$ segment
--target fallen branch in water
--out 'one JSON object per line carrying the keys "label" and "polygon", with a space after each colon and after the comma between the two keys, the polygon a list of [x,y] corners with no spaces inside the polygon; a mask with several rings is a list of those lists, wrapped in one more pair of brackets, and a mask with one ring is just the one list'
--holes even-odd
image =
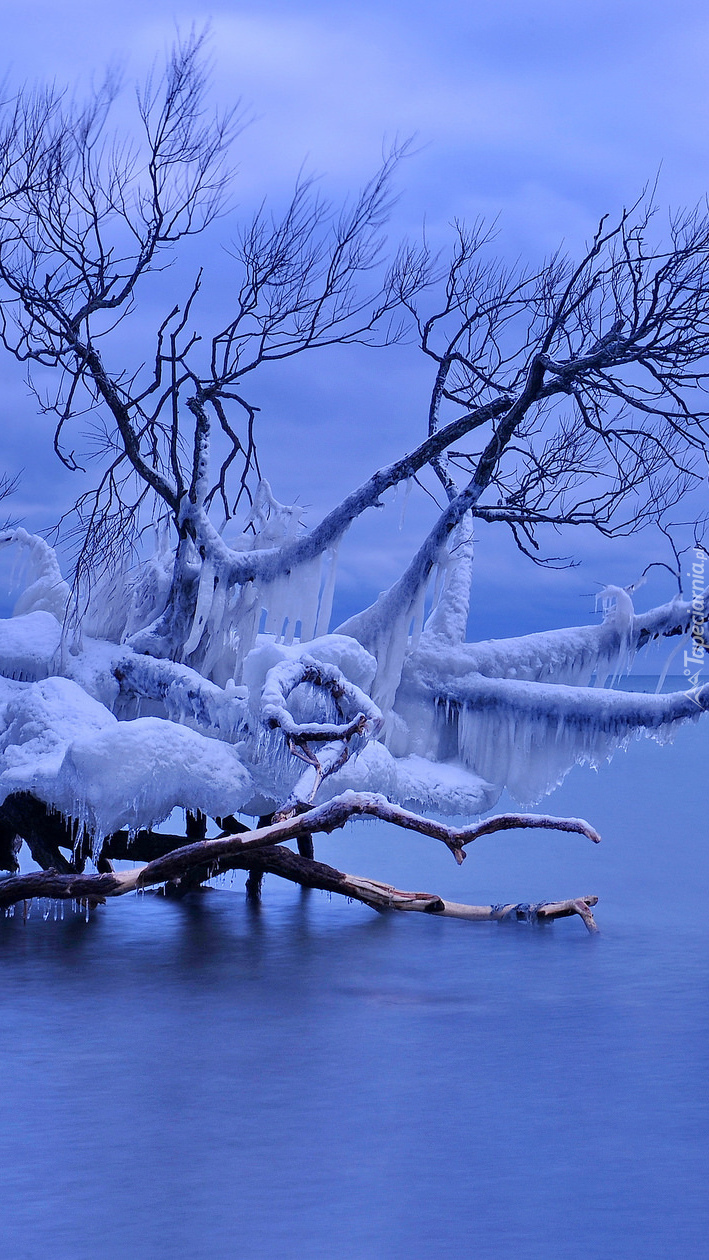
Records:
{"label": "fallen branch in water", "polygon": [[[336,893],[361,902],[376,910],[415,911],[478,922],[519,920],[542,922],[578,913],[590,932],[598,931],[590,908],[598,902],[593,896],[548,903],[477,906],[452,902],[432,893],[404,891],[379,881],[345,873],[325,864],[300,855],[281,845],[271,845],[247,854],[236,850],[222,858],[211,870],[211,877],[237,868],[275,874],[301,886]],[[64,899],[93,903],[165,883],[164,865],[166,861],[174,868],[173,853],[144,867],[137,867],[127,871],[101,874],[66,874],[51,870],[0,879],[0,908],[37,898]],[[181,861],[181,869],[187,869]]]}
{"label": "fallen branch in water", "polygon": [[315,807],[295,817],[251,830],[233,831],[233,818],[228,820],[232,830],[214,839],[181,844],[178,836],[143,831],[131,839],[128,833],[117,833],[107,841],[102,851],[102,859],[148,860],[146,865],[119,872],[105,871],[94,874],[51,869],[0,879],[0,908],[37,897],[97,902],[141,889],[163,885],[195,887],[200,881],[232,869],[244,869],[257,873],[272,873],[304,886],[338,893],[380,910],[418,911],[480,922],[521,918],[543,921],[579,913],[591,932],[597,930],[590,909],[597,899],[590,897],[533,905],[472,906],[447,901],[436,894],[407,892],[378,881],[345,873],[302,854],[296,854],[278,842],[305,839],[319,832],[331,832],[353,817],[373,816],[443,841],[460,863],[465,856],[464,846],[486,834],[517,828],[555,829],[579,833],[598,843],[600,837],[586,821],[538,815],[504,814],[459,829],[410,813],[375,794],[347,792],[322,806]]}

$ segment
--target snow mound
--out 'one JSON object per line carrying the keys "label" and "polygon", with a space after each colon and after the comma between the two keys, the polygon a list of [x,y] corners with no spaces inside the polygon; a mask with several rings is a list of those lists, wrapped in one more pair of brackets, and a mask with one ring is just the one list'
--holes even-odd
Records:
{"label": "snow mound", "polygon": [[24,681],[34,681],[48,677],[52,672],[61,641],[61,626],[52,612],[37,610],[26,614],[0,621],[0,672],[4,677]]}
{"label": "snow mound", "polygon": [[123,827],[134,830],[161,822],[176,806],[199,810],[212,817],[240,811],[251,797],[253,790],[252,778],[233,746],[203,736],[194,730],[163,719],[149,717],[118,723],[96,735],[90,735],[75,741],[67,751],[59,778],[63,797],[77,802],[83,820],[95,834],[104,836]]}
{"label": "snow mound", "polygon": [[476,817],[492,807],[499,794],[499,789],[461,765],[437,763],[417,755],[395,758],[382,743],[373,743],[367,745],[360,753],[326,781],[317,800],[329,799],[347,790],[383,793],[392,801],[406,808],[418,811],[428,811],[444,816]]}
{"label": "snow mound", "polygon": [[159,823],[177,806],[200,809],[211,816],[239,811],[254,792],[251,776],[233,747],[208,738],[189,728],[160,718],[144,718],[122,723],[71,680],[55,677],[35,683],[1,682],[0,687],[0,803],[12,792],[27,791],[88,828],[99,842],[105,836],[123,827],[135,830]]}
{"label": "snow mound", "polygon": [[321,663],[335,666],[349,682],[369,693],[377,668],[375,658],[353,638],[342,634],[332,633],[302,643],[288,645],[277,641],[275,636],[263,634],[258,636],[256,644],[244,661],[243,682],[248,687],[253,699],[257,701],[269,671],[276,665],[286,661],[297,661],[306,655]]}
{"label": "snow mound", "polygon": [[118,725],[116,718],[100,703],[89,696],[73,681],[59,677],[53,677],[34,683],[0,682],[0,800],[15,791],[30,791],[48,804],[63,808],[58,781],[65,754],[75,739],[95,739],[106,729]]}

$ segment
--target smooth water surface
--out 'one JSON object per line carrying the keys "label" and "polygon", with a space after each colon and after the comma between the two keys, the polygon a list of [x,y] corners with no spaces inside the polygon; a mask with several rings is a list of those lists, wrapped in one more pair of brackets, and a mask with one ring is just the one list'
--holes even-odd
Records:
{"label": "smooth water surface", "polygon": [[0,920],[3,977],[0,1016],[0,1253],[16,1260],[153,1260],[210,1258],[416,1260],[420,1257],[544,1257],[560,1260],[591,1253],[609,1260],[694,1260],[709,1254],[707,925],[706,730],[693,726],[667,748],[639,742],[598,775],[576,769],[545,808],[589,817],[605,837],[599,848],[578,837],[529,832],[485,837],[459,870],[442,845],[363,823],[319,843],[318,855],[342,868],[473,902],[546,899],[596,892],[601,936],[591,939],[578,918],[545,927],[476,925],[418,915],[377,916],[363,907],[266,880],[260,912],[244,904],[242,880],[179,905],[148,895],[108,905],[86,922],[80,916]]}

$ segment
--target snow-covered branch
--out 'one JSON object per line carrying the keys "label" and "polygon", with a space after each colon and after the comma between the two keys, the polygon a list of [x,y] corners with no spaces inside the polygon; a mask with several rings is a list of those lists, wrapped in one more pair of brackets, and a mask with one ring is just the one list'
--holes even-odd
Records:
{"label": "snow-covered branch", "polygon": [[[348,740],[355,735],[377,736],[384,720],[380,710],[361,689],[347,680],[341,672],[333,666],[316,661],[308,655],[303,655],[297,660],[280,663],[269,670],[261,695],[260,712],[261,721],[270,728],[279,728],[291,742],[301,744]],[[297,722],[286,706],[287,699],[296,688],[305,684],[320,688],[329,695],[340,713],[346,707],[354,714],[343,724],[328,722]]]}

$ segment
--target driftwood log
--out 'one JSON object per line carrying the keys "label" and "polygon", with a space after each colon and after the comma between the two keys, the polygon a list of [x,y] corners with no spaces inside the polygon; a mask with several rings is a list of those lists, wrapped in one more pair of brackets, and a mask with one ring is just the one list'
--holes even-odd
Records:
{"label": "driftwood log", "polygon": [[[313,834],[331,832],[355,817],[373,816],[443,842],[460,864],[466,856],[465,847],[483,835],[518,828],[543,828],[582,834],[597,844],[601,837],[585,820],[528,814],[503,814],[458,829],[407,811],[376,794],[347,792],[329,802],[280,821],[261,819],[258,828],[249,829],[232,817],[216,820],[226,830],[214,839],[205,839],[207,820],[201,815],[187,815],[187,838],[150,831],[116,833],[103,843],[95,874],[83,872],[89,836],[77,834],[73,826],[26,792],[8,799],[0,812],[0,859],[7,861],[7,869],[17,870],[17,837],[25,839],[42,871],[10,875],[0,880],[0,910],[34,898],[67,899],[93,904],[137,890],[162,887],[168,895],[181,896],[223,872],[236,869],[248,870],[253,896],[264,873],[272,873],[302,886],[340,894],[379,910],[416,911],[478,922],[512,920],[544,922],[578,913],[590,932],[597,931],[591,908],[598,898],[589,896],[536,904],[516,903],[479,906],[451,902],[434,893],[404,891],[379,881],[346,873],[313,858]],[[140,862],[128,870],[113,871],[113,860]],[[298,843],[298,854],[284,846],[290,841]],[[61,847],[71,850],[70,860],[61,853]]]}

